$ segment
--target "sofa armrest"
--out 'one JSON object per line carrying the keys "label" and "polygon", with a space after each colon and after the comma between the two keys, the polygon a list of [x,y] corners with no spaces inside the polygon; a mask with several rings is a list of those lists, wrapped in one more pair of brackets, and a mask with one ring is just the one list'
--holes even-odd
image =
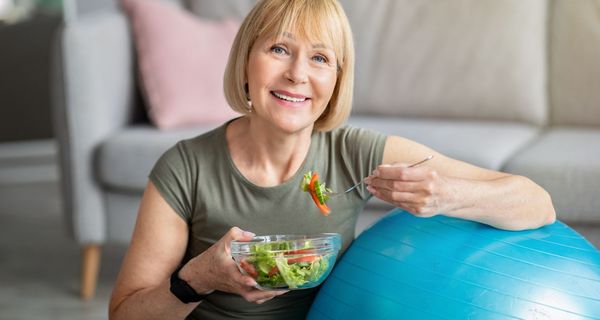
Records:
{"label": "sofa armrest", "polygon": [[64,25],[59,32],[55,43],[53,73],[53,120],[55,131],[60,147],[60,160],[65,210],[75,238],[79,243],[102,243],[106,241],[104,197],[95,172],[94,160],[97,147],[106,137],[130,124],[135,114],[134,101],[134,72],[132,44],[126,18],[119,12],[104,12],[98,14],[90,15]]}

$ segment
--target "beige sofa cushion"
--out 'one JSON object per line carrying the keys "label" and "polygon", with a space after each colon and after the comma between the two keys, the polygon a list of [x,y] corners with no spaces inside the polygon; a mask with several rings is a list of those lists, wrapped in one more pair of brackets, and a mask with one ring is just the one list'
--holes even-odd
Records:
{"label": "beige sofa cushion", "polygon": [[572,222],[587,223],[600,225],[600,193],[600,163],[596,159],[600,159],[600,130],[564,126],[555,128],[544,133],[528,146],[509,160],[504,169],[507,172],[527,176],[547,190],[551,196],[558,218],[568,223]]}
{"label": "beige sofa cushion", "polygon": [[529,144],[540,133],[540,128],[533,125],[502,121],[468,121],[464,120],[401,118],[384,118],[377,116],[365,116],[353,115],[347,122],[354,126],[375,130],[385,134],[404,137],[425,145],[447,156],[473,164],[478,166],[495,170],[501,170],[505,162]]}
{"label": "beige sofa cushion", "polygon": [[600,75],[600,16],[600,0],[559,0],[554,2],[550,32],[551,36],[550,41],[550,92],[552,119],[552,124],[567,125],[600,125],[600,89],[598,79]]}
{"label": "beige sofa cushion", "polygon": [[502,120],[513,120],[535,124],[543,124],[546,120],[546,60],[545,47],[546,1],[540,0],[437,0],[425,1],[403,0],[382,0],[362,1],[342,0],[352,25],[356,41],[357,62],[354,112],[363,114]]}

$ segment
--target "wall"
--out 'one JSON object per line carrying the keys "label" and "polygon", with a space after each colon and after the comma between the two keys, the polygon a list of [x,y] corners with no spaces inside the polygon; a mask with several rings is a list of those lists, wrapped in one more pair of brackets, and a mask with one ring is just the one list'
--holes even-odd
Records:
{"label": "wall", "polygon": [[50,74],[50,49],[53,37],[61,21],[60,15],[37,15],[30,20],[11,25],[0,24],[0,142],[41,139],[47,139],[52,137],[52,131],[50,119],[50,92],[49,88]]}
{"label": "wall", "polygon": [[[50,88],[51,48],[57,32],[62,22],[62,16],[58,14],[38,14],[28,20],[11,25],[0,24],[0,143],[46,139],[51,139],[53,135],[51,116],[51,95]],[[66,17],[69,9],[73,9],[71,17],[75,17],[103,10],[111,10],[116,8],[116,0],[63,0]]]}
{"label": "wall", "polygon": [[[52,46],[63,19],[60,14],[38,14],[29,20],[12,25],[5,25],[0,22],[0,143],[6,142],[36,140],[53,138],[51,115],[51,93],[50,89],[51,51]],[[107,10],[115,10],[118,5],[118,0],[63,0],[65,20],[76,19],[81,16]]]}

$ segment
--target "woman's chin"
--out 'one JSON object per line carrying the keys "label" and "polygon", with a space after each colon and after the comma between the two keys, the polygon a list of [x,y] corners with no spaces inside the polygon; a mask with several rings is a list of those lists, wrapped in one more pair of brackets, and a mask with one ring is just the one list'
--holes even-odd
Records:
{"label": "woman's chin", "polygon": [[255,114],[253,118],[256,122],[258,128],[269,131],[278,132],[285,134],[296,134],[306,130],[311,131],[314,126],[314,121],[316,120],[311,114],[295,112],[291,113],[289,112],[269,112],[271,113],[259,114]]}
{"label": "woman's chin", "polygon": [[280,119],[273,123],[276,128],[283,133],[292,134],[296,134],[308,130],[312,131],[313,125],[314,127],[314,122],[310,120],[308,121],[300,119],[294,118],[289,119]]}

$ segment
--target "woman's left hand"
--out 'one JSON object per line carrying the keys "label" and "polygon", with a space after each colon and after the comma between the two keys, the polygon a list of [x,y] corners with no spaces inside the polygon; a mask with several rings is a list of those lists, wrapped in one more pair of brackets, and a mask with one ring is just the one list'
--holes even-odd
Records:
{"label": "woman's left hand", "polygon": [[420,217],[431,217],[443,212],[449,212],[454,206],[453,193],[446,177],[442,176],[434,169],[425,165],[409,168],[407,164],[386,164],[378,166],[372,175],[366,178],[367,189],[376,197],[394,205]]}

